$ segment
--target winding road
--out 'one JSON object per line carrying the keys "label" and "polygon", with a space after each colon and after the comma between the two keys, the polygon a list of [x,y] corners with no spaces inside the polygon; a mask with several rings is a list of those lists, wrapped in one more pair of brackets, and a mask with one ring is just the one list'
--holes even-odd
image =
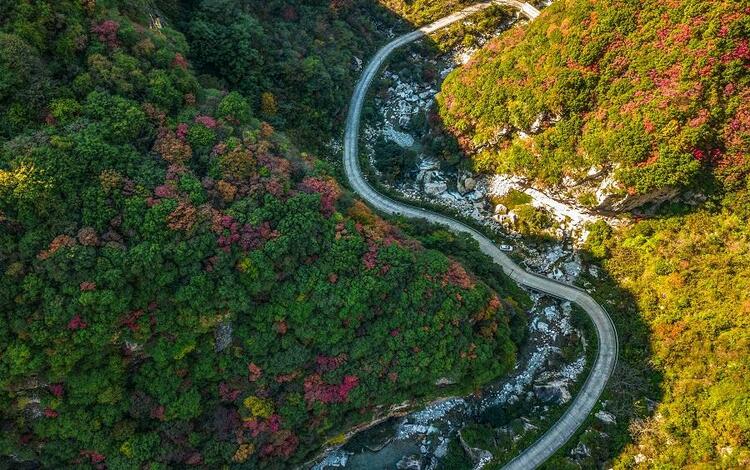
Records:
{"label": "winding road", "polygon": [[344,152],[345,173],[353,190],[372,206],[386,214],[425,219],[431,222],[443,225],[458,233],[467,233],[477,241],[482,251],[500,265],[508,276],[522,286],[576,303],[589,315],[596,329],[598,338],[598,352],[593,366],[583,386],[573,402],[563,415],[542,437],[507,464],[506,469],[530,469],[538,467],[568,441],[589,416],[606,385],[616,364],[618,352],[618,338],[613,322],[604,308],[585,292],[573,286],[555,281],[524,270],[516,264],[489,239],[476,230],[452,218],[393,200],[377,192],[363,177],[358,156],[358,144],[362,107],[371,83],[385,61],[394,50],[494,5],[510,6],[517,9],[531,21],[539,15],[539,11],[529,4],[511,0],[497,1],[479,3],[397,38],[379,50],[368,65],[358,83],[351,100],[345,131]]}

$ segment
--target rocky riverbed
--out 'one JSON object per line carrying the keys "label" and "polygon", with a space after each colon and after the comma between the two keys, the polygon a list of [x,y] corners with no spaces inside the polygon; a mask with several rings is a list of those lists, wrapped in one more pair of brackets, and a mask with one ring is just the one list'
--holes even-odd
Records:
{"label": "rocky riverbed", "polygon": [[[473,395],[441,399],[407,415],[387,420],[361,432],[344,445],[329,451],[312,467],[317,470],[390,468],[388,469],[435,469],[459,452],[479,469],[504,450],[510,450],[514,445],[542,432],[552,423],[553,416],[572,399],[574,388],[585,377],[587,344],[580,325],[576,321],[571,304],[531,292],[533,307],[528,313],[527,338],[518,354],[516,366],[508,376]],[[404,178],[391,186],[406,198],[442,204],[508,237],[515,248],[524,253],[524,268],[563,281],[574,283],[583,270],[580,257],[575,248],[586,236],[586,225],[603,217],[529,186],[523,180],[505,176],[485,177],[449,166],[423,146],[424,136],[415,122],[427,118],[442,80],[452,69],[468,60],[474,50],[460,49],[441,57],[430,57],[412,52],[407,61],[425,61],[440,72],[434,80],[410,79],[396,70],[386,69],[382,76],[388,87],[376,95],[378,118],[366,124],[364,148],[374,165],[376,141],[384,138],[404,149],[417,152],[417,163]],[[527,203],[552,215],[557,223],[548,234],[560,241],[547,243],[526,243],[518,232],[519,216],[514,209],[496,202],[512,192],[525,194],[530,199]],[[491,451],[463,437],[478,425],[494,444]],[[585,458],[590,450],[578,445],[570,454],[572,459]],[[620,223],[616,218],[607,218],[609,223]],[[603,414],[600,419],[606,421],[611,415]],[[438,379],[436,386],[448,382]]]}

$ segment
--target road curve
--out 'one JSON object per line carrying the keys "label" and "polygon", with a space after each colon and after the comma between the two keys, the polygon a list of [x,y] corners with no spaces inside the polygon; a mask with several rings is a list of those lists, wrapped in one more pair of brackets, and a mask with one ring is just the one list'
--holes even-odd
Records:
{"label": "road curve", "polygon": [[346,175],[353,190],[375,208],[387,214],[424,219],[447,227],[456,232],[469,234],[478,242],[481,250],[502,267],[506,274],[519,284],[534,290],[576,303],[589,315],[596,329],[598,338],[598,353],[594,364],[583,386],[573,402],[563,415],[542,437],[507,464],[506,469],[529,469],[538,467],[568,441],[587,418],[598,400],[616,364],[618,351],[618,341],[616,329],[605,309],[585,292],[573,286],[555,281],[526,271],[516,264],[489,239],[476,230],[450,217],[396,201],[377,192],[363,177],[358,156],[358,143],[362,107],[372,81],[389,55],[396,49],[496,4],[514,7],[530,20],[536,19],[540,12],[529,4],[511,0],[478,3],[410,33],[400,36],[379,50],[369,63],[358,82],[351,100],[346,125],[344,145],[344,162]]}

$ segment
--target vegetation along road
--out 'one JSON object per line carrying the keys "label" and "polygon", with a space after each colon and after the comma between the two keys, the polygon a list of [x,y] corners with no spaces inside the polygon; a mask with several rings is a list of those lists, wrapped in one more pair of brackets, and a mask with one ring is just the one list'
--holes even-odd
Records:
{"label": "vegetation along road", "polygon": [[452,218],[420,208],[409,206],[380,194],[369,185],[362,175],[358,155],[358,138],[363,103],[372,81],[389,55],[396,49],[467,17],[494,4],[500,4],[518,8],[523,15],[532,20],[539,16],[539,11],[529,4],[516,1],[496,1],[476,4],[403,36],[397,38],[378,51],[363,73],[352,97],[345,131],[344,154],[345,171],[352,188],[371,205],[387,214],[426,219],[431,222],[447,226],[454,231],[468,234],[478,241],[482,251],[503,267],[504,271],[519,284],[556,297],[574,302],[587,312],[595,327],[598,335],[598,354],[586,382],[568,410],[543,436],[507,465],[507,469],[527,469],[537,467],[564,445],[587,418],[598,400],[616,364],[618,349],[618,342],[616,330],[608,314],[593,298],[578,288],[527,272],[518,266],[489,239],[479,232]]}

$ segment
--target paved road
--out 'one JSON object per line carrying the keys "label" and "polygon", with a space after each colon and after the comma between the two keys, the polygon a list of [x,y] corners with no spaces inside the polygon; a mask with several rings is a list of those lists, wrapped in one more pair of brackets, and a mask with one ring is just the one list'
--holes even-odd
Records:
{"label": "paved road", "polygon": [[402,46],[496,4],[515,7],[531,21],[539,15],[539,11],[529,4],[511,0],[497,1],[474,5],[415,31],[397,38],[379,50],[365,69],[352,97],[346,125],[344,148],[345,171],[351,186],[365,201],[384,213],[412,218],[422,218],[448,227],[455,232],[467,233],[477,240],[482,251],[498,263],[511,278],[521,285],[577,304],[590,316],[598,335],[598,354],[587,380],[571,405],[562,417],[537,441],[509,463],[505,469],[531,469],[539,466],[568,441],[587,418],[598,400],[616,364],[618,351],[618,342],[616,330],[607,312],[592,298],[582,290],[526,271],[517,265],[489,239],[469,226],[446,216],[393,200],[379,193],[369,185],[362,175],[358,155],[358,141],[362,107],[372,81],[387,58],[394,50]]}

